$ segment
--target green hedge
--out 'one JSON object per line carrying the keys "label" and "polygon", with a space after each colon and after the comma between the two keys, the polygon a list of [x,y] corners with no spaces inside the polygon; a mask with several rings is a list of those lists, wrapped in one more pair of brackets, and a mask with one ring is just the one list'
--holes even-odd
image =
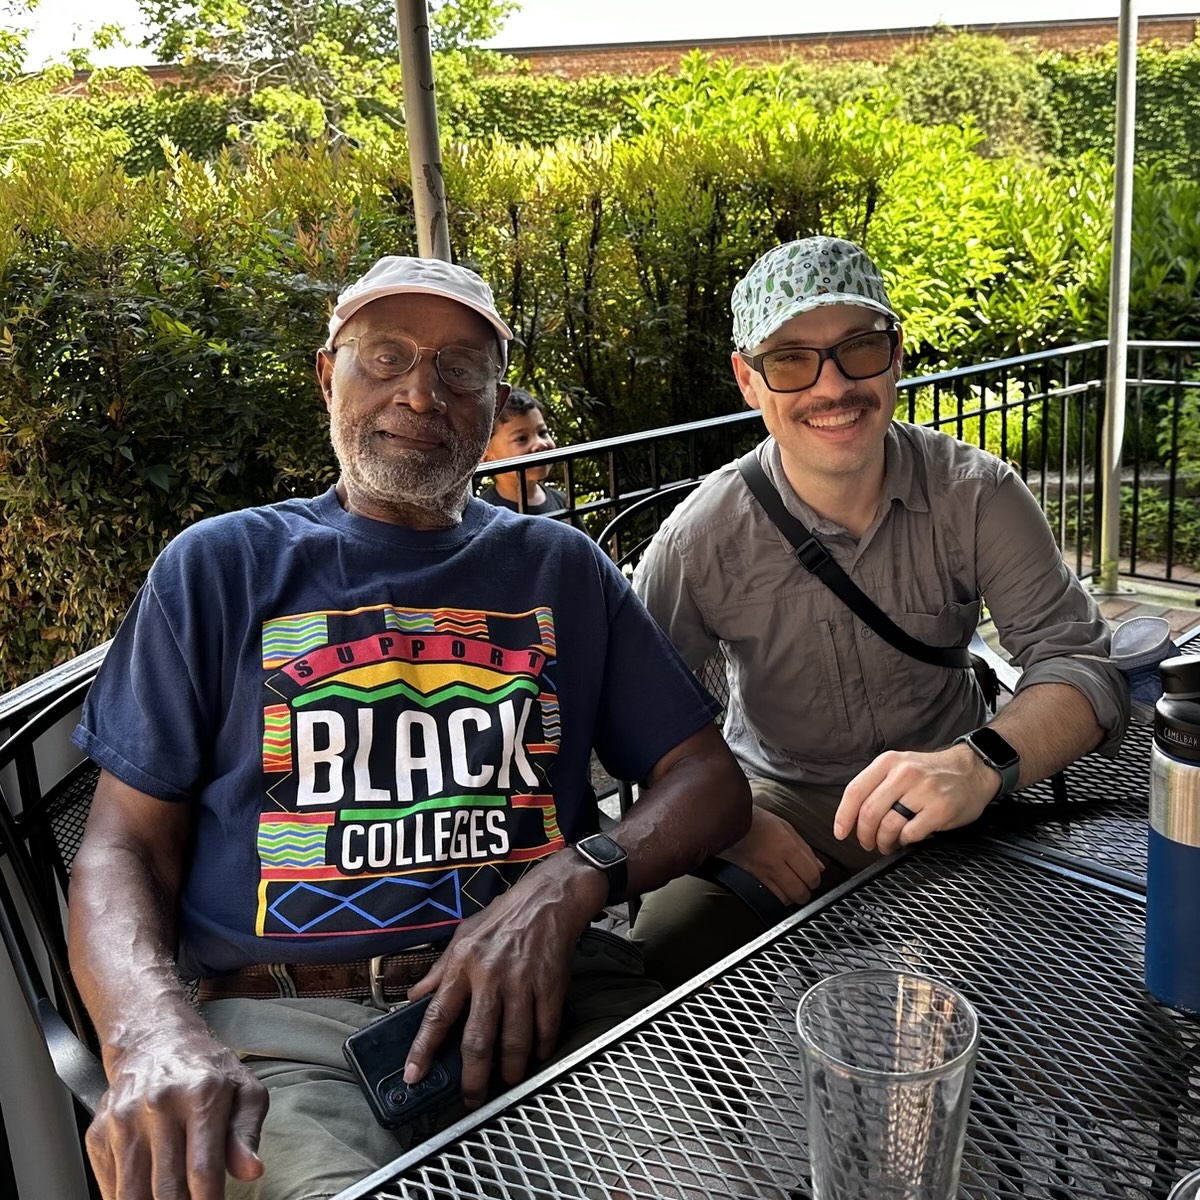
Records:
{"label": "green hedge", "polygon": [[[30,676],[108,636],[153,557],[172,534],[198,516],[322,488],[334,474],[311,364],[333,293],[380,254],[414,251],[407,161],[394,144],[333,148],[321,143],[269,157],[221,152],[209,163],[161,146],[165,167],[135,175],[123,165],[130,146],[113,129],[80,123],[44,93],[44,106],[2,126],[11,151],[0,189],[0,635],[8,683]],[[520,338],[511,376],[544,396],[563,442],[732,412],[741,406],[729,372],[728,292],[752,260],[774,242],[823,230],[862,239],[885,267],[893,301],[906,318],[909,374],[1104,332],[1112,174],[1104,156],[1081,159],[1065,172],[976,153],[980,134],[969,128],[911,126],[884,103],[821,109],[780,88],[749,88],[732,67],[696,61],[679,81],[657,84],[730,99],[730,105],[647,103],[641,135],[529,146],[498,138],[463,144],[444,155],[454,248],[490,279]],[[1138,175],[1135,209],[1133,324],[1135,336],[1193,336],[1200,325],[1200,186],[1148,169]]]}
{"label": "green hedge", "polygon": [[376,186],[384,174],[319,153],[238,169],[226,158],[210,168],[179,157],[162,173],[133,179],[120,170],[45,159],[10,177],[0,195],[0,275],[3,281],[0,394],[0,643],[8,682],[28,677],[108,636],[164,541],[197,517],[321,487],[333,477],[333,461],[323,429],[323,409],[313,382],[313,354],[331,294],[367,260],[412,242],[410,211]]}
{"label": "green hedge", "polygon": [[227,94],[195,92],[186,88],[170,86],[146,96],[115,95],[96,107],[96,128],[118,130],[129,138],[129,148],[121,158],[125,169],[136,175],[165,167],[166,159],[163,142],[186,149],[193,157],[212,159],[227,145],[230,126],[237,118],[237,102]]}
{"label": "green hedge", "polygon": [[[760,67],[722,67],[696,52],[683,58],[677,70],[641,76],[595,76],[573,81],[521,71],[500,74],[447,59],[438,95],[443,136],[448,141],[472,141],[495,136],[539,146],[615,133],[633,137],[655,126],[659,113],[735,112],[744,104],[788,100],[810,104],[827,114],[848,103],[895,104],[898,115],[919,124],[971,122],[982,135],[975,150],[986,155],[1015,154],[1068,161],[1093,150],[1112,157],[1117,60],[1115,44],[1089,52],[1036,52],[1035,46],[948,30],[937,37],[905,47],[888,65],[798,59]],[[156,92],[143,71],[97,71],[86,100],[56,98],[75,110],[69,121],[116,134],[127,169],[138,172],[162,166],[161,137],[197,157],[214,157],[227,143],[234,125],[253,141],[256,124],[279,126],[283,138],[309,139],[312,100],[272,94],[253,100],[215,91],[212,77],[199,90],[191,85]],[[1142,47],[1138,54],[1137,159],[1200,180],[1200,42],[1183,48]],[[14,145],[13,117],[33,112],[39,122],[69,120],[49,113],[54,94],[39,81],[25,79],[0,85],[0,108],[8,119],[0,143]],[[389,136],[404,123],[400,95],[386,90],[362,99],[363,116]],[[739,92],[722,86],[736,76]],[[51,74],[54,87],[66,78]]]}
{"label": "green hedge", "polygon": [[[629,78],[602,76],[573,80],[527,74],[506,74],[480,77],[438,96],[442,102],[438,115],[445,138],[454,141],[471,141],[498,136],[507,140],[546,146],[562,138],[579,139],[605,136],[628,121],[628,98],[632,90]],[[640,80],[631,85],[636,90],[645,82]]]}
{"label": "green hedge", "polygon": [[[1136,149],[1139,163],[1156,164],[1176,174],[1200,181],[1200,41],[1189,46],[1170,50],[1159,44],[1139,48],[1137,59],[1136,106]],[[1050,87],[1050,103],[1055,113],[1055,132],[1046,149],[1067,159],[1092,148],[1111,154],[1115,136],[1115,99],[1117,79],[1117,55],[1115,45],[1092,52],[1072,54],[1053,53],[1041,56],[1036,65]]]}

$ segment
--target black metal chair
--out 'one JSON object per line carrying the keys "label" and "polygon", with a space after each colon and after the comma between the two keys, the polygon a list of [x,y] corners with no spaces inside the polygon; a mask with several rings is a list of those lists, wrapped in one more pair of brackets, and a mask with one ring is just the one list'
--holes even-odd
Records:
{"label": "black metal chair", "polygon": [[38,739],[80,705],[91,684],[90,677],[74,685],[0,745],[0,773],[11,767],[17,780],[18,810],[0,790],[0,863],[8,869],[0,872],[0,931],[25,1001],[45,1041],[54,1069],[86,1114],[92,1114],[107,1085],[102,1066],[94,1051],[94,1035],[68,965],[65,923],[70,867],[82,837],[98,771],[89,761],[82,762],[45,790],[41,784],[37,748]]}
{"label": "black metal chair", "polygon": [[[595,539],[622,569],[631,571],[637,565],[662,521],[663,516],[677,505],[700,484],[700,478],[676,483],[641,498],[613,518]],[[740,898],[768,928],[793,911],[752,874],[728,860],[712,857],[691,873],[720,885]],[[700,681],[723,708],[728,699],[729,688],[724,655],[718,650],[695,672]],[[621,814],[627,812],[634,802],[634,786],[631,781],[620,780],[617,789]],[[631,922],[636,916],[640,901],[631,897],[628,908]]]}
{"label": "black metal chair", "polygon": [[[677,482],[644,496],[618,513],[597,535],[596,540],[609,554],[619,567],[632,569],[640,560],[662,521],[664,505],[668,505],[668,513],[699,485],[702,479],[696,478]],[[626,544],[630,538],[634,539],[632,545]]]}

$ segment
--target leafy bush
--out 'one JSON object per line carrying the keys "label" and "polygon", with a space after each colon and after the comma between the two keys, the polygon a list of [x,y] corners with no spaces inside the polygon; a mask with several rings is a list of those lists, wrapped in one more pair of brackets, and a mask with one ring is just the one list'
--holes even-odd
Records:
{"label": "leafy bush", "polygon": [[9,679],[32,674],[108,636],[154,556],[169,537],[196,517],[321,488],[334,475],[311,360],[335,287],[379,253],[411,240],[411,224],[382,188],[379,163],[338,164],[322,153],[235,167],[227,155],[209,167],[179,155],[159,174],[135,180],[113,164],[103,169],[48,159],[9,176],[0,197],[0,229],[14,230],[3,244],[0,415],[0,635]]}
{"label": "leafy bush", "polygon": [[1038,70],[1031,45],[1011,42],[1000,38],[945,30],[927,42],[917,43],[891,61],[886,82],[901,97],[901,113],[915,124],[971,124],[982,133],[976,150],[990,157],[1028,153],[1052,141],[1057,122],[1048,100],[1049,85]]}
{"label": "leafy bush", "polygon": [[864,237],[901,135],[899,123],[882,113],[848,110],[823,119],[810,106],[758,97],[753,112],[748,102],[735,128],[714,130],[668,121],[633,138],[561,143],[540,149],[502,142],[462,147],[445,161],[448,194],[455,198],[451,238],[493,280],[521,341],[515,381],[567,402],[558,422],[578,438],[613,434],[712,415],[740,404],[730,376],[728,299],[734,283],[769,244],[829,228]]}
{"label": "leafy bush", "polygon": [[[1156,163],[1177,175],[1200,181],[1200,40],[1186,47],[1170,49],[1158,44],[1139,47],[1137,58],[1136,111],[1136,137],[1138,160],[1146,164]],[[1093,148],[1110,154],[1114,139],[1117,68],[1117,48],[1114,44],[1091,51],[1076,53],[1051,52],[1038,57],[1036,67],[1048,84],[1048,101],[1056,116],[1047,150],[1066,160]]]}

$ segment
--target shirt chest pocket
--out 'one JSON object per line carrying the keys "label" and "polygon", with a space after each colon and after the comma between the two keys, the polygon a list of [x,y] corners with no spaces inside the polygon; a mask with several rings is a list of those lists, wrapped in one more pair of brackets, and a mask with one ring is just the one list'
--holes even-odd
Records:
{"label": "shirt chest pocket", "polygon": [[[893,697],[912,711],[915,717],[927,704],[937,706],[950,692],[960,690],[964,676],[962,672],[922,662],[897,650],[891,650],[890,658],[896,684]],[[892,618],[910,635],[932,647],[966,647],[978,624],[982,610],[981,601],[950,602],[935,613],[901,612]]]}
{"label": "shirt chest pocket", "polygon": [[893,618],[909,634],[931,646],[940,647],[966,646],[979,623],[982,610],[981,600],[946,604],[937,613],[904,612]]}

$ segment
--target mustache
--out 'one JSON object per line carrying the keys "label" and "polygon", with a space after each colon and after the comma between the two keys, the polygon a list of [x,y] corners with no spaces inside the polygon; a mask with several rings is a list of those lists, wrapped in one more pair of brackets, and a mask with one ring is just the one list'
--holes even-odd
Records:
{"label": "mustache", "polygon": [[872,412],[880,409],[881,403],[879,397],[867,392],[852,392],[836,400],[819,402],[801,409],[794,410],[790,415],[791,422],[801,423],[813,417],[842,412],[851,409],[859,408]]}
{"label": "mustache", "polygon": [[382,431],[397,436],[419,440],[440,441],[445,440],[447,425],[438,418],[431,421],[404,419],[395,422],[381,422],[369,431],[364,427],[364,435],[369,437],[369,432]]}

